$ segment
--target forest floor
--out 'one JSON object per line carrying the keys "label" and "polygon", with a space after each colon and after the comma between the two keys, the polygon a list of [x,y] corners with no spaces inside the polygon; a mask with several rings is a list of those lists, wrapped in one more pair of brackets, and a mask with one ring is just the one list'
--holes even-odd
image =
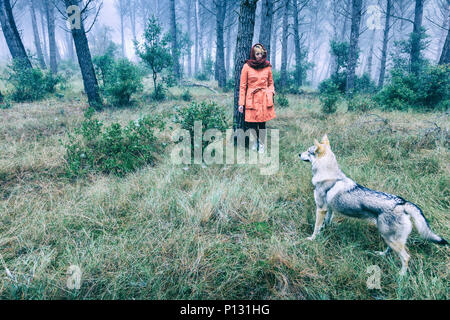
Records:
{"label": "forest floor", "polygon": [[[86,104],[79,84],[62,96],[32,103],[13,104],[10,109],[0,109],[0,298],[5,299],[449,299],[449,249],[423,240],[414,230],[407,244],[411,257],[409,274],[399,277],[400,262],[395,253],[382,258],[373,253],[386,248],[375,227],[363,221],[336,216],[331,226],[324,230],[315,241],[305,240],[313,231],[315,212],[310,164],[300,160],[298,155],[326,133],[343,172],[364,186],[398,195],[420,206],[434,231],[445,238],[450,239],[450,162],[448,113],[390,112],[348,113],[343,103],[336,114],[325,117],[321,112],[318,98],[288,95],[289,108],[276,108],[277,118],[267,124],[269,129],[279,129],[279,169],[272,175],[262,175],[257,165],[173,165],[169,150],[160,155],[155,166],[148,166],[124,177],[96,174],[73,180],[65,175],[64,145],[70,132],[80,124]],[[101,121],[127,123],[149,113],[170,114],[174,105],[188,105],[180,97],[184,88],[170,88],[171,98],[163,103],[145,102],[145,95],[132,108],[108,109],[95,115]],[[227,109],[231,129],[233,92],[214,94],[205,88],[190,88],[195,101],[213,100]],[[81,272],[81,289],[69,289],[67,272],[71,266],[77,266]],[[380,271],[378,288],[372,288],[374,273]],[[172,131],[168,127],[161,137],[168,138]]]}

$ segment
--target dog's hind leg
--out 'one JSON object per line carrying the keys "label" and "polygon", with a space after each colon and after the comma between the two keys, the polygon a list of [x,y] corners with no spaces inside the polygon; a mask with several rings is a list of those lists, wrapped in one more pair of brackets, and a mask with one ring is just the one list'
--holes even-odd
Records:
{"label": "dog's hind leg", "polygon": [[331,224],[333,217],[333,213],[331,209],[328,209],[327,214],[326,214],[324,222],[324,226],[327,226]]}
{"label": "dog's hind leg", "polygon": [[313,234],[309,237],[308,236],[307,240],[314,240],[321,228],[325,219],[326,213],[327,213],[327,209],[321,209],[317,208],[316,211],[316,220]]}
{"label": "dog's hind leg", "polygon": [[401,241],[393,241],[388,243],[389,247],[393,249],[399,256],[402,264],[402,267],[399,274],[402,276],[406,274],[408,268],[408,264],[410,257],[411,256],[407,253],[405,243]]}

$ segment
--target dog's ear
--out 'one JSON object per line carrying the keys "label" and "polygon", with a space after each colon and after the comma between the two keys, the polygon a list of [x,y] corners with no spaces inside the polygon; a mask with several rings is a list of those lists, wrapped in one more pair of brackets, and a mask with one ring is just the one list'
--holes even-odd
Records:
{"label": "dog's ear", "polygon": [[322,139],[322,144],[326,144],[329,148],[330,147],[330,143],[328,139],[327,134],[325,134]]}
{"label": "dog's ear", "polygon": [[317,139],[314,139],[314,144],[318,149],[320,145],[320,144]]}

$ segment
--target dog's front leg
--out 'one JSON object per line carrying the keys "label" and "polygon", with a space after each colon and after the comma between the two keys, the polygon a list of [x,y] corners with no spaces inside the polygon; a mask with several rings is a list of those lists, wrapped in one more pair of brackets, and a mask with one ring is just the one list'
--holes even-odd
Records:
{"label": "dog's front leg", "polygon": [[308,236],[307,240],[314,240],[317,235],[319,232],[323,224],[325,217],[327,213],[327,209],[317,208],[316,211],[316,220],[313,234],[309,237]]}

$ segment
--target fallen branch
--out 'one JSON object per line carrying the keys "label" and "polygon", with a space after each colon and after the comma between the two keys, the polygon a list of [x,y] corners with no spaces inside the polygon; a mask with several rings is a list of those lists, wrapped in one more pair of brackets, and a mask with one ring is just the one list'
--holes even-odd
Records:
{"label": "fallen branch", "polygon": [[184,81],[181,83],[184,87],[185,86],[200,87],[203,87],[207,89],[208,89],[216,94],[218,94],[218,92],[212,88],[206,85],[192,82]]}

